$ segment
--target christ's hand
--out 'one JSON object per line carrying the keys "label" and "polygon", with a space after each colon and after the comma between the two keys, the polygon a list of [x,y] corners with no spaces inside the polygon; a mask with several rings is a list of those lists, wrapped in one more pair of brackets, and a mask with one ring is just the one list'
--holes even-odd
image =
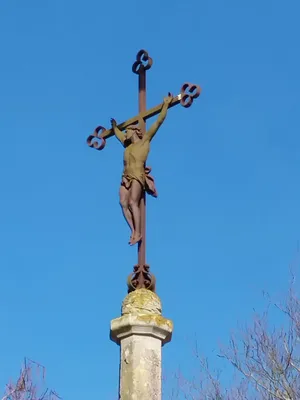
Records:
{"label": "christ's hand", "polygon": [[169,105],[170,105],[173,99],[173,97],[171,93],[169,91],[168,96],[167,95],[164,99],[164,104]]}
{"label": "christ's hand", "polygon": [[114,118],[111,118],[110,122],[111,120],[111,125],[113,129],[117,126],[116,120]]}

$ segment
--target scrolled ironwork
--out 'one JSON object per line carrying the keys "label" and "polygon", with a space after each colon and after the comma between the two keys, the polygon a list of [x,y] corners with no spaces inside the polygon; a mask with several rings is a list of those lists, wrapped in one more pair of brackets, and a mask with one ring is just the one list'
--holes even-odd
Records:
{"label": "scrolled ironwork", "polygon": [[106,144],[106,140],[102,137],[101,136],[106,130],[107,129],[102,126],[98,126],[91,135],[87,138],[87,142],[88,146],[97,150],[103,150]]}
{"label": "scrolled ironwork", "polygon": [[142,72],[150,69],[153,63],[153,61],[146,50],[141,50],[137,53],[136,60],[132,67],[132,72],[136,74],[141,74]]}
{"label": "scrolled ironwork", "polygon": [[193,104],[194,99],[198,98],[201,92],[201,88],[198,85],[190,83],[189,84],[188,82],[183,84],[180,91],[181,97],[180,103],[183,107],[188,108]]}
{"label": "scrolled ironwork", "polygon": [[150,266],[148,265],[135,265],[133,271],[128,277],[127,279],[128,293],[138,289],[144,288],[152,291],[155,292],[155,288],[156,280],[155,275],[150,273]]}

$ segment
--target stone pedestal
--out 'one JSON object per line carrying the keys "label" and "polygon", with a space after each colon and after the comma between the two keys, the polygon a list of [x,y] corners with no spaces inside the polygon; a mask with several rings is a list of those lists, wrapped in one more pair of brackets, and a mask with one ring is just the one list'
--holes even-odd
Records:
{"label": "stone pedestal", "polygon": [[123,302],[122,309],[122,316],[111,321],[111,339],[121,346],[120,375],[119,396],[120,400],[161,400],[161,350],[162,346],[171,340],[173,325],[171,321],[161,316],[161,303],[159,297],[154,293],[146,289],[139,289],[127,295]]}

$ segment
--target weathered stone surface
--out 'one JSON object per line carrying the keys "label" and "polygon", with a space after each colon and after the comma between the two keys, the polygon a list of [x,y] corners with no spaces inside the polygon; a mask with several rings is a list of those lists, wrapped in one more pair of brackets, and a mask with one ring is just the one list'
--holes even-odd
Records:
{"label": "weathered stone surface", "polygon": [[161,400],[161,344],[159,339],[153,337],[134,335],[121,340],[121,367],[120,371],[121,375],[120,384],[120,400]]}
{"label": "weathered stone surface", "polygon": [[173,328],[173,322],[161,316],[161,303],[159,297],[154,293],[145,289],[139,289],[127,295],[123,303],[122,310],[122,316],[111,321],[111,339],[121,345],[120,376],[120,400],[161,400],[161,351],[162,345],[170,341]]}
{"label": "weathered stone surface", "polygon": [[122,305],[122,315],[127,314],[141,314],[139,313],[148,314],[161,314],[162,310],[161,302],[159,297],[153,292],[149,290],[145,289],[138,289],[128,294],[125,298]]}
{"label": "weathered stone surface", "polygon": [[118,344],[125,338],[129,336],[135,335],[146,336],[152,336],[162,341],[161,345],[168,343],[171,339],[172,329],[173,331],[173,325],[172,321],[165,318],[159,315],[155,314],[141,314],[139,315],[129,314],[115,319],[111,321],[111,339]]}

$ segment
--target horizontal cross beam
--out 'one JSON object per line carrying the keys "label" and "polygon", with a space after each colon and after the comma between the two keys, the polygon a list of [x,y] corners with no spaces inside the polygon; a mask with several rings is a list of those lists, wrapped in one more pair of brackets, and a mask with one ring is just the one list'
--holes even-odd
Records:
{"label": "horizontal cross beam", "polygon": [[[195,98],[199,97],[201,90],[199,86],[188,83],[185,83],[181,89],[181,93],[174,97],[168,108],[172,108],[180,103],[183,107],[187,108],[191,106]],[[106,129],[102,126],[98,126],[93,133],[87,138],[87,142],[88,146],[93,148],[97,150],[101,150],[105,147],[106,141],[105,140],[115,135],[112,129]],[[121,131],[126,129],[129,125],[134,125],[141,121],[145,121],[160,113],[164,103],[160,103],[160,104],[150,109],[145,112],[135,116],[122,123],[117,125],[117,126]],[[101,142],[97,141],[100,140]]]}

